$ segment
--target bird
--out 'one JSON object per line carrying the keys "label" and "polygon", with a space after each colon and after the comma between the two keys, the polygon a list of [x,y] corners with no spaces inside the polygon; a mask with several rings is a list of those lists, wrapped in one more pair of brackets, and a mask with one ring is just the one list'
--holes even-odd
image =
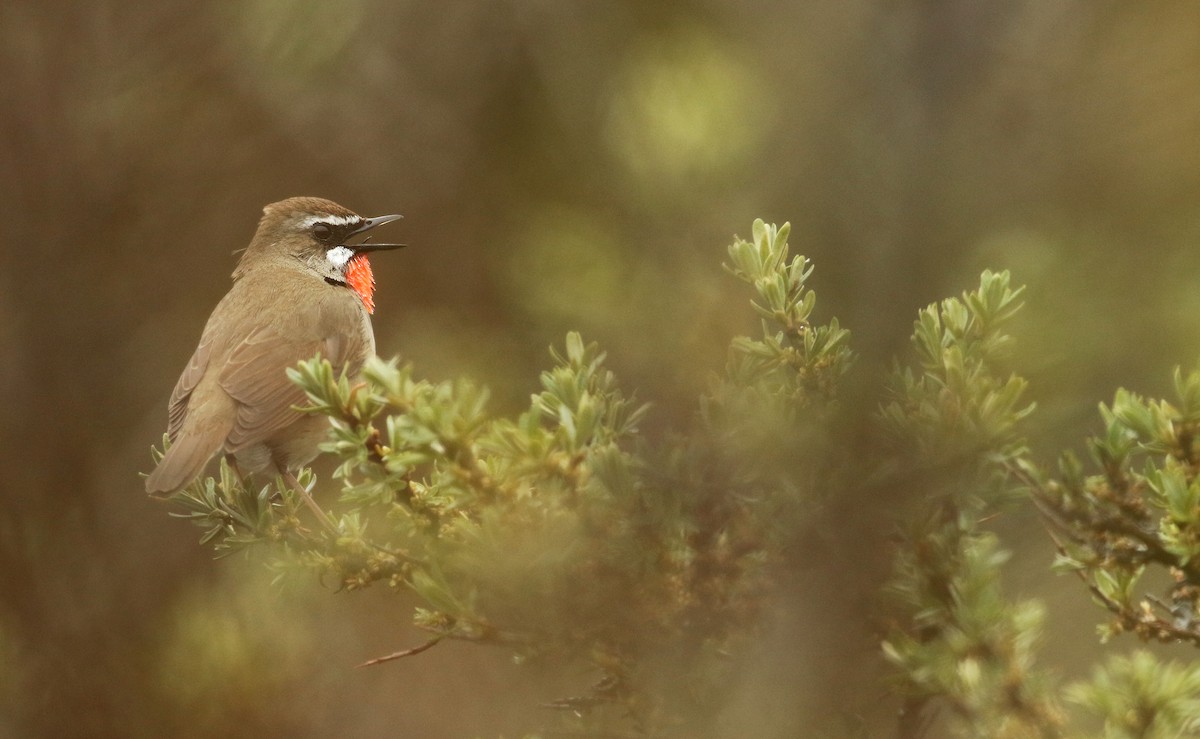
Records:
{"label": "bird", "polygon": [[293,473],[315,458],[329,421],[294,409],[305,402],[305,393],[286,376],[287,369],[318,354],[353,377],[376,351],[370,316],[374,311],[374,279],[367,253],[398,248],[405,245],[351,240],[403,216],[389,215],[366,218],[327,199],[295,196],[266,206],[253,238],[243,252],[232,275],[233,285],[211,313],[196,347],[169,399],[167,438],[170,445],[144,483],[148,494],[162,499],[194,482],[213,458],[222,453],[240,474],[278,474],[326,521]]}

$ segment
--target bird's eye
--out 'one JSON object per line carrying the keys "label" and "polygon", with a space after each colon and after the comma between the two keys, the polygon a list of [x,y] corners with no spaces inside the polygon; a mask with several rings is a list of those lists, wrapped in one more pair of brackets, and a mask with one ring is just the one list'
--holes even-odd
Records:
{"label": "bird's eye", "polygon": [[331,228],[326,224],[322,223],[318,223],[313,226],[312,231],[313,234],[316,239],[321,242],[327,242],[332,238],[333,232]]}

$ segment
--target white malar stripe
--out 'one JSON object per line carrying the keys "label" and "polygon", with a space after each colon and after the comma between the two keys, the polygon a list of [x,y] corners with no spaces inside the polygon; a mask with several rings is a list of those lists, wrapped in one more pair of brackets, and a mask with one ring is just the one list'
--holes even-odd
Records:
{"label": "white malar stripe", "polygon": [[343,268],[354,255],[353,250],[344,246],[338,246],[326,251],[327,260],[334,266],[339,269]]}
{"label": "white malar stripe", "polygon": [[298,226],[301,229],[306,229],[318,223],[325,223],[332,226],[343,226],[362,223],[362,218],[356,215],[350,216],[330,215],[326,214],[324,215],[310,215],[299,221]]}

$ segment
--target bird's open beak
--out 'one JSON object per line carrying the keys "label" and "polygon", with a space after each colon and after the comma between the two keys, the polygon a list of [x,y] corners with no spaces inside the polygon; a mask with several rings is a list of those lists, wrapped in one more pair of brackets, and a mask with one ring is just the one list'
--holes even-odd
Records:
{"label": "bird's open beak", "polygon": [[[363,223],[348,234],[346,238],[367,232],[379,226],[402,218],[402,215],[394,214],[364,219]],[[377,243],[373,242],[364,242],[357,244],[343,244],[357,252],[363,252],[401,248],[407,246],[406,244]]]}

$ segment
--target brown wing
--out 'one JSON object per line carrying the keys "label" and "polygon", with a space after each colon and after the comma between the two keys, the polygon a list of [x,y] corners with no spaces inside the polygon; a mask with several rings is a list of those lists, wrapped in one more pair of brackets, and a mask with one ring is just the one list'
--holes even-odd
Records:
{"label": "brown wing", "polygon": [[205,336],[193,354],[176,384],[169,401],[168,416],[168,437],[171,442],[175,442],[186,418],[190,399],[193,392],[203,376],[211,355],[212,341],[210,337]]}
{"label": "brown wing", "polygon": [[305,329],[289,337],[286,327],[264,326],[255,331],[233,350],[219,378],[220,385],[238,404],[235,423],[225,442],[226,451],[234,451],[270,439],[274,434],[303,417],[292,407],[306,403],[304,392],[287,378],[286,369],[319,353],[330,361],[337,370],[348,365],[348,371],[355,374],[372,349],[369,334],[364,333],[364,321],[356,306],[350,303],[349,308],[325,305],[319,316],[310,314],[311,321],[300,320],[296,324]]}

